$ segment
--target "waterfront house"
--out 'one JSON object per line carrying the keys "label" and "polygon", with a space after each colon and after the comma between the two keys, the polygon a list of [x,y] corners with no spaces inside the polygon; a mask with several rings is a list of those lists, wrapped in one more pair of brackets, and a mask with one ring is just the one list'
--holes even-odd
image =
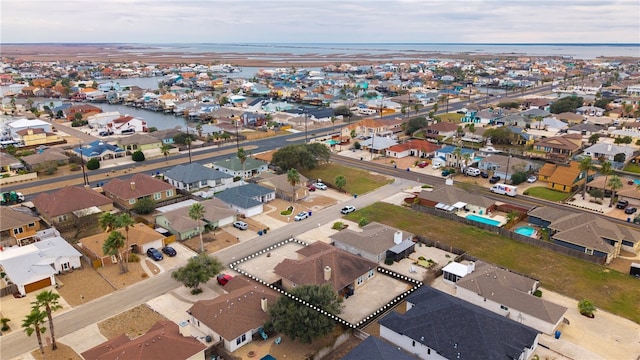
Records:
{"label": "waterfront house", "polygon": [[170,169],[163,174],[165,181],[179,189],[191,192],[192,191],[209,188],[215,192],[221,191],[229,187],[233,184],[233,176],[229,174],[207,167],[198,163],[192,163],[184,165],[178,165]]}
{"label": "waterfront house", "polygon": [[96,157],[99,161],[125,157],[126,151],[114,145],[105,142],[101,140],[96,140],[86,145],[81,145],[81,147],[74,148],[73,151],[83,158],[85,162]]}
{"label": "waterfront house", "polygon": [[268,169],[268,164],[267,162],[250,157],[246,158],[243,165],[238,157],[232,157],[225,160],[217,161],[209,165],[205,165],[213,168],[214,169],[233,176],[245,179],[249,178],[267,171]]}
{"label": "waterfront house", "polygon": [[147,124],[144,120],[127,115],[123,115],[111,121],[111,124],[109,124],[109,128],[116,134],[121,134],[133,131],[134,132],[147,132]]}
{"label": "waterfront house", "polygon": [[604,159],[611,162],[614,162],[614,158],[620,154],[622,154],[624,160],[631,159],[634,153],[634,149],[630,146],[626,145],[622,145],[603,143],[597,143],[584,149],[584,155],[590,157],[594,160],[599,160]]}
{"label": "waterfront house", "polygon": [[568,159],[582,148],[582,136],[579,134],[567,134],[565,135],[539,139],[534,142],[533,148],[535,156],[551,159]]}

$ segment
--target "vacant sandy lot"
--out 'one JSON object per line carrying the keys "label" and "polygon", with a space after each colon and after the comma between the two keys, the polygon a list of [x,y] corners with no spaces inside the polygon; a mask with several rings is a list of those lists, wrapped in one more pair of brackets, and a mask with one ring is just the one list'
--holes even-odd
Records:
{"label": "vacant sandy lot", "polygon": [[103,321],[98,324],[100,331],[106,338],[111,339],[124,333],[130,338],[135,338],[145,334],[157,321],[170,321],[160,314],[154,311],[146,305],[140,305],[136,307]]}
{"label": "vacant sandy lot", "polygon": [[62,282],[62,286],[58,288],[58,292],[64,299],[68,303],[72,306],[78,306],[82,304],[93,300],[108,294],[115,290],[96,270],[86,265],[81,269],[77,269],[72,272],[56,276],[57,281]]}

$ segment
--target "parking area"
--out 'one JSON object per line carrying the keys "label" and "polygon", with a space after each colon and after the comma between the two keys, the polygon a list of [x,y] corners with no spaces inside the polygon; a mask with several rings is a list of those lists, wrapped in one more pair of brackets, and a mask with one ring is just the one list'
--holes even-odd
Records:
{"label": "parking area", "polygon": [[163,260],[158,261],[154,261],[147,257],[145,260],[150,262],[154,265],[160,269],[160,272],[170,271],[186,264],[190,258],[197,255],[197,253],[186,246],[178,242],[174,242],[167,245],[171,247],[177,252],[175,256],[171,257],[163,253]]}

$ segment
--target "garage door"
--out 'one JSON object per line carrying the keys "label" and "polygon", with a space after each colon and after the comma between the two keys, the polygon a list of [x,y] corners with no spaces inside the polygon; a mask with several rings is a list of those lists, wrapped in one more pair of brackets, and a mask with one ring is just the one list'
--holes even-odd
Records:
{"label": "garage door", "polygon": [[51,279],[52,278],[48,277],[39,281],[35,282],[25,285],[25,292],[28,293],[44,288],[51,285]]}

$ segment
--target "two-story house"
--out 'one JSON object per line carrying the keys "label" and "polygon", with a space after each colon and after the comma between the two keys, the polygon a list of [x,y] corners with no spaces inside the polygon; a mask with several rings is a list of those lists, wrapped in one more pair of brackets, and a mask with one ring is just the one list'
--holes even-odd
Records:
{"label": "two-story house", "polygon": [[36,216],[30,215],[13,209],[9,207],[0,207],[0,217],[2,220],[0,223],[0,247],[7,247],[16,245],[21,246],[37,241],[36,234],[40,229],[40,219]]}
{"label": "two-story house", "polygon": [[121,179],[117,178],[110,181],[102,187],[106,197],[112,200],[119,207],[129,210],[133,208],[139,200],[146,198],[150,198],[156,202],[160,202],[172,199],[177,197],[177,189],[173,186],[163,181],[142,173],[138,173],[127,179]]}

